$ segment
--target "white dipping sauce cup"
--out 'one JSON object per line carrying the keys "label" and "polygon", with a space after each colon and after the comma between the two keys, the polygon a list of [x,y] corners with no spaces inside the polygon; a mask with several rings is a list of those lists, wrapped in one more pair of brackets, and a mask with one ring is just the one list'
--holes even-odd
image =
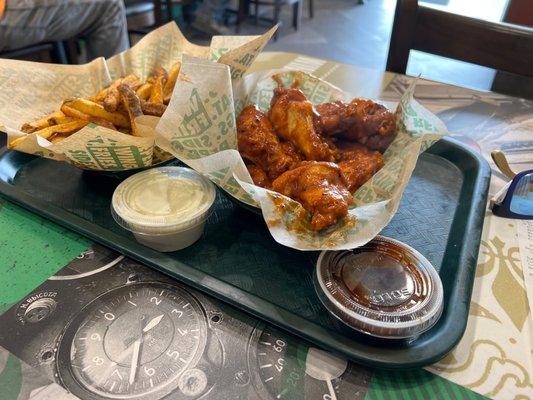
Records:
{"label": "white dipping sauce cup", "polygon": [[168,252],[179,250],[189,246],[198,240],[202,236],[206,220],[210,214],[216,195],[215,187],[210,181],[191,169],[180,167],[160,167],[141,172],[130,177],[124,181],[116,188],[112,198],[112,215],[116,222],[124,228],[131,231],[139,243],[159,251]]}

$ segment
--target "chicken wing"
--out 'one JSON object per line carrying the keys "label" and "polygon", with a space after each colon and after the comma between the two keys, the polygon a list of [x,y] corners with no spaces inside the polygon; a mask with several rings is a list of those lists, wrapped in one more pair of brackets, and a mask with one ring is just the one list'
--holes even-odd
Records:
{"label": "chicken wing", "polygon": [[272,189],[301,203],[303,207],[312,214],[311,225],[314,230],[319,231],[332,225],[347,215],[349,206],[352,201],[352,196],[348,190],[340,169],[336,164],[328,162],[302,162],[299,166],[280,175],[272,184]]}
{"label": "chicken wing", "polygon": [[349,190],[352,194],[354,192],[374,175],[384,164],[382,155],[378,152],[369,150],[360,145],[354,144],[341,150],[341,159],[338,165],[347,184]]}
{"label": "chicken wing", "polygon": [[271,184],[271,182],[266,173],[264,170],[253,164],[246,164],[246,166],[255,185],[265,188],[270,188]]}
{"label": "chicken wing", "polygon": [[280,84],[274,91],[274,95],[272,99],[269,114],[270,120],[276,132],[284,139],[291,142],[304,156],[306,160],[323,161],[334,161],[336,155],[334,150],[330,145],[321,135],[318,115],[312,103],[308,101],[306,97],[302,91],[296,88],[285,88]]}
{"label": "chicken wing", "polygon": [[242,157],[250,161],[262,170],[265,171],[270,179],[274,179],[300,161],[302,161],[298,153],[290,143],[281,143],[273,129],[268,117],[254,106],[250,105],[243,109],[237,119],[238,149]]}
{"label": "chicken wing", "polygon": [[363,144],[369,148],[375,150],[384,151],[390,144],[393,140],[396,134],[396,127],[394,114],[383,105],[376,103],[371,100],[361,99],[354,99],[350,103],[346,103],[339,101],[321,104],[316,107],[319,117],[321,127],[324,134],[330,136],[337,136]]}

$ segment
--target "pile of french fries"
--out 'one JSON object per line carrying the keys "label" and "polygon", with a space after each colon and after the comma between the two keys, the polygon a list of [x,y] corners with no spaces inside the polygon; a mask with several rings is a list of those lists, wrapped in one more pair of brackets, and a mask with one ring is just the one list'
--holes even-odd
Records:
{"label": "pile of french fries", "polygon": [[[76,98],[63,101],[59,110],[37,120],[22,124],[21,131],[27,134],[33,133],[55,143],[64,139],[91,123],[110,129],[135,136],[140,136],[139,128],[135,122],[135,118],[144,115],[160,116],[164,113],[169,102],[181,68],[181,63],[177,62],[167,72],[163,67],[158,67],[154,74],[145,81],[133,74],[115,80],[112,84],[95,95],[88,98]],[[9,147],[14,148],[28,137],[22,136],[9,143]]]}

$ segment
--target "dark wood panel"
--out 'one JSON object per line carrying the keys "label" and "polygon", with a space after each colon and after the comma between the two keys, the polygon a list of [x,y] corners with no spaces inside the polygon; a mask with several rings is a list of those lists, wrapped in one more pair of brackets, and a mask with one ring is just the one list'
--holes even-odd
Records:
{"label": "dark wood panel", "polygon": [[462,16],[420,5],[417,0],[398,0],[391,39],[387,64],[387,70],[399,73],[405,73],[410,50],[414,49],[429,53],[493,68],[524,76],[533,77],[533,29],[504,23],[496,23]]}
{"label": "dark wood panel", "polygon": [[453,14],[421,6],[418,11],[416,29],[412,48],[426,52],[481,65],[526,76],[533,76],[533,29],[502,23],[494,23]]}

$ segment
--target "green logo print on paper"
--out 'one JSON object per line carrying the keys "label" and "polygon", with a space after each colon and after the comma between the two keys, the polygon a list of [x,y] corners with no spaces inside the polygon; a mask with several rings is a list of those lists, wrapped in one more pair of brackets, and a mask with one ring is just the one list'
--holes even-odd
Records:
{"label": "green logo print on paper", "polygon": [[138,167],[142,167],[148,164],[145,161],[151,158],[151,148],[141,148],[131,145],[117,145],[117,141],[109,138],[104,138],[98,135],[96,138],[87,142],[87,147],[83,150],[68,150],[68,156],[77,163],[87,168],[103,170],[121,170]]}
{"label": "green logo print on paper", "polygon": [[182,154],[187,158],[191,159],[195,159],[207,156],[216,152],[236,147],[234,135],[227,134],[232,133],[235,125],[234,118],[229,97],[225,94],[220,94],[214,91],[209,91],[207,98],[202,99],[197,88],[193,88],[189,100],[188,108],[183,117],[177,133],[171,140],[171,144],[174,150]]}
{"label": "green logo print on paper", "polygon": [[231,174],[229,166],[219,170],[210,172],[208,174],[212,181],[229,193],[238,198],[242,201],[248,204],[256,206],[257,204],[254,200],[240,185]]}

